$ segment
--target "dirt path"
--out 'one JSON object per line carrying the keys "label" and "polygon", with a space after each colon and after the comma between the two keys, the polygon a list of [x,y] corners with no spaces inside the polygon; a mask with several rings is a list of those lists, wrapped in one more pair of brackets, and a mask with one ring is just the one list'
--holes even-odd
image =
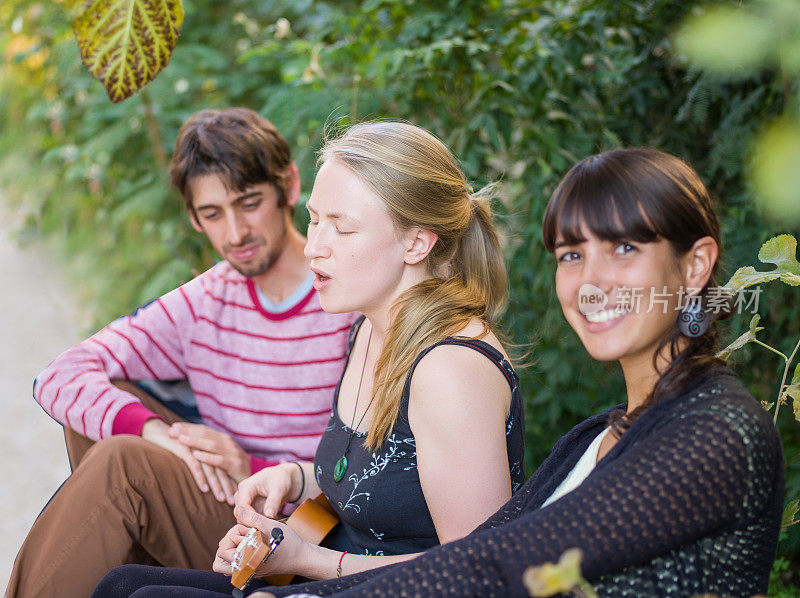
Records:
{"label": "dirt path", "polygon": [[31,397],[33,379],[54,357],[80,340],[79,332],[86,322],[70,292],[70,284],[59,270],[55,259],[37,245],[21,249],[9,234],[14,222],[0,195],[0,278],[2,285],[0,296],[0,348],[0,420],[3,432],[0,436],[0,590],[5,591],[14,559],[21,543],[38,514],[69,473],[61,426],[47,416]]}

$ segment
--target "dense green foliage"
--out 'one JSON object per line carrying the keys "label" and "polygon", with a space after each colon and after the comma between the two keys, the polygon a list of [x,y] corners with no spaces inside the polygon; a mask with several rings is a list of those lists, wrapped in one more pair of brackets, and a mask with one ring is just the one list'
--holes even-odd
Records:
{"label": "dense green foliage", "polygon": [[[547,196],[570,165],[590,153],[624,145],[652,145],[678,154],[695,165],[720,202],[726,253],[723,281],[740,265],[753,264],[761,243],[784,229],[759,217],[743,179],[748,139],[760,126],[783,109],[784,86],[797,84],[764,70],[733,84],[685,69],[675,57],[669,35],[693,4],[659,0],[540,0],[356,1],[186,0],[186,21],[171,63],[146,90],[115,106],[109,103],[100,85],[82,68],[66,15],[58,4],[13,0],[0,6],[0,26],[15,33],[1,43],[7,60],[0,75],[0,143],[2,184],[30,230],[63,236],[70,255],[81,258],[80,275],[98,301],[97,322],[104,322],[169,289],[210,264],[212,256],[201,238],[190,230],[179,200],[167,190],[160,149],[168,153],[180,123],[198,108],[245,104],[273,120],[293,146],[306,193],[312,186],[316,153],[325,127],[368,118],[403,118],[437,133],[459,156],[474,187],[498,179],[504,180],[504,196],[497,206],[506,235],[512,299],[504,325],[514,343],[534,349],[522,377],[527,403],[528,470],[541,461],[557,437],[587,415],[625,398],[618,367],[592,363],[564,321],[552,289],[553,259],[542,249],[540,223]],[[785,351],[800,334],[799,295],[775,284],[760,297],[764,339]],[[748,346],[734,365],[758,397],[772,400],[782,366],[770,356]],[[800,496],[797,426],[787,408],[780,424],[785,437],[788,471],[787,499]],[[732,338],[747,328],[749,315],[733,319],[728,335]],[[797,530],[792,528],[786,549],[797,553]]]}

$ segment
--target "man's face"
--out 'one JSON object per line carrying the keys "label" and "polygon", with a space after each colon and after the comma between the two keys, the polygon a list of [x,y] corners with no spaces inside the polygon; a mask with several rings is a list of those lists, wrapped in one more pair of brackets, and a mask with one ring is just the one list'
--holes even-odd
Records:
{"label": "man's face", "polygon": [[279,191],[273,183],[261,183],[240,191],[228,190],[220,176],[209,174],[194,177],[189,184],[194,210],[191,220],[195,229],[206,234],[215,250],[244,276],[251,278],[264,274],[280,256],[286,243],[289,212],[287,207],[278,207]]}

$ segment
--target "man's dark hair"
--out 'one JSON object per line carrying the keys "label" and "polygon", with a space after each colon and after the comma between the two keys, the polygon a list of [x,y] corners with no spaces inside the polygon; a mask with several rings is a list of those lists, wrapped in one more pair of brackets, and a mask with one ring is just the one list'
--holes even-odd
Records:
{"label": "man's dark hair", "polygon": [[180,192],[190,213],[194,213],[190,185],[191,180],[197,176],[211,174],[219,176],[228,189],[241,192],[248,187],[266,182],[274,184],[278,191],[278,207],[286,204],[286,187],[291,159],[289,145],[272,123],[251,110],[244,108],[230,108],[223,110],[203,110],[194,114],[182,126],[177,137],[170,168],[171,184]]}

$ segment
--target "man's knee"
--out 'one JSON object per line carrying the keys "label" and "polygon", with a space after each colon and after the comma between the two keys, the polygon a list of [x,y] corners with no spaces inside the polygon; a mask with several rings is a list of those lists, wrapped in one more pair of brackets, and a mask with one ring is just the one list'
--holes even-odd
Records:
{"label": "man's knee", "polygon": [[123,434],[109,437],[98,442],[88,451],[75,473],[81,475],[82,471],[90,471],[108,478],[108,483],[120,478],[129,479],[147,479],[158,474],[158,471],[172,460],[179,460],[175,455],[151,442],[136,436]]}

